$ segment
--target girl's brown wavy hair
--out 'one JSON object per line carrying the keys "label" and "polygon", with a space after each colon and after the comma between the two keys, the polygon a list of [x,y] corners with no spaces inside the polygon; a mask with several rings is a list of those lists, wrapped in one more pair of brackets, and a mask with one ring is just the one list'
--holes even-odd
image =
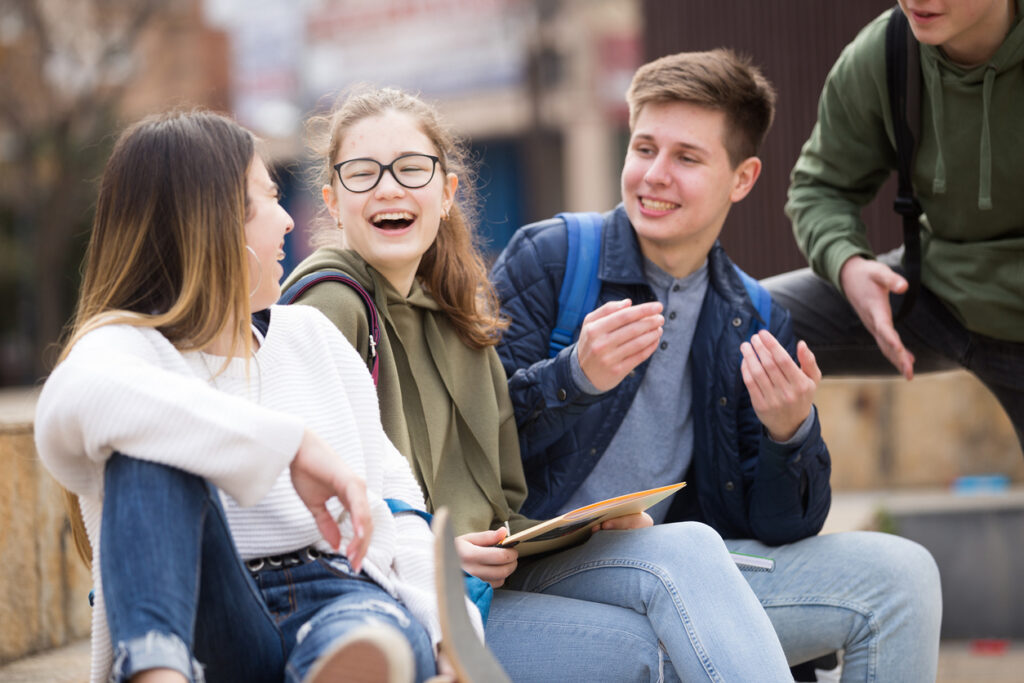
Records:
{"label": "girl's brown wavy hair", "polygon": [[[441,220],[436,240],[421,259],[417,276],[455,326],[458,336],[473,349],[496,345],[507,322],[500,315],[497,296],[488,278],[487,268],[479,248],[479,237],[475,229],[477,200],[473,184],[473,175],[464,143],[443,124],[436,109],[414,95],[392,88],[373,89],[359,88],[342,98],[330,113],[312,117],[306,126],[311,150],[315,157],[313,182],[316,193],[325,185],[333,186],[336,192],[342,191],[333,168],[339,148],[347,131],[359,121],[390,112],[405,113],[416,120],[421,130],[431,141],[439,158],[442,172],[455,174],[460,180],[457,195],[447,218]],[[314,246],[343,246],[343,239],[336,224],[325,219],[313,238]]]}

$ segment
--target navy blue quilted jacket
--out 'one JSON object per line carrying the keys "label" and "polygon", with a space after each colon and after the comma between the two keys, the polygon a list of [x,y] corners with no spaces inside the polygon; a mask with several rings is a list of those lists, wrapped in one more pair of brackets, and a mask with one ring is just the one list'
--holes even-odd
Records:
{"label": "navy blue quilted jacket", "polygon": [[[800,446],[784,446],[769,440],[756,416],[740,374],[740,345],[751,331],[756,311],[724,250],[716,243],[709,255],[709,282],[690,353],[693,372],[694,454],[686,486],[673,501],[666,521],[702,520],[727,538],[754,538],[771,545],[789,543],[819,532],[830,507],[830,458],[816,418],[810,436]],[[569,346],[553,359],[548,359],[548,339],[555,320],[567,251],[567,232],[564,222],[556,219],[525,226],[515,234],[491,272],[504,312],[512,321],[498,350],[506,371],[520,435],[521,453],[530,493],[521,511],[532,518],[550,518],[569,499],[602,455],[622,421],[643,378],[647,362],[635,369],[618,387],[597,397],[582,392],[571,379]],[[635,303],[657,299],[644,279],[642,256],[632,227],[622,206],[605,214],[599,271],[602,283],[598,304],[630,297]],[[795,342],[788,312],[773,302],[769,330],[794,356]]]}

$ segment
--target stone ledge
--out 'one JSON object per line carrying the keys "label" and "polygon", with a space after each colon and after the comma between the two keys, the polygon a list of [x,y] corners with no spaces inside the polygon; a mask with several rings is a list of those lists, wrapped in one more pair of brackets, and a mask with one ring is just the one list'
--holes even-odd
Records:
{"label": "stone ledge", "polygon": [[921,544],[932,553],[941,574],[943,610],[942,635],[944,639],[1000,638],[1020,641],[1024,636],[1024,618],[1017,607],[1024,601],[1024,592],[1018,578],[1024,570],[1024,552],[1020,543],[1024,512],[1024,486],[1002,492],[964,495],[947,490],[847,492],[836,494],[823,533],[865,529],[876,529],[898,534]]}
{"label": "stone ledge", "polygon": [[53,648],[88,635],[90,614],[87,598],[91,585],[90,575],[75,553],[60,488],[39,461],[34,448],[32,420],[38,389],[0,390],[0,470],[5,474],[0,480],[0,557],[4,558],[4,571],[0,575],[0,664]]}
{"label": "stone ledge", "polygon": [[964,370],[918,376],[911,383],[901,379],[830,378],[823,381],[815,397],[825,439],[832,457],[832,488],[837,491],[947,487],[960,476],[996,473],[1006,475],[1012,482],[1024,482],[1024,457],[1010,421],[994,396],[975,378]]}
{"label": "stone ledge", "polygon": [[5,388],[0,390],[0,434],[13,433],[31,432],[33,428],[35,407],[41,388]]}
{"label": "stone ledge", "polygon": [[995,511],[1009,509],[1024,510],[1024,487],[1017,486],[1002,493],[971,495],[958,495],[945,488],[834,492],[830,511],[821,533],[831,533],[854,530],[875,529],[879,512],[889,515],[901,515],[939,513]]}

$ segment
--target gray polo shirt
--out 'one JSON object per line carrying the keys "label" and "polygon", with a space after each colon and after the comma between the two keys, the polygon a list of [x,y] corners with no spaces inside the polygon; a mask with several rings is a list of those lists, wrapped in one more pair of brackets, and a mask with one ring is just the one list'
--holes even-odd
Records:
{"label": "gray polo shirt", "polygon": [[[684,278],[676,279],[645,258],[644,271],[648,283],[663,306],[664,332],[631,406],[605,452],[589,475],[559,512],[564,512],[608,498],[682,481],[688,471],[693,455],[692,374],[689,361],[693,336],[708,284],[707,261],[695,272]],[[595,395],[600,393],[586,377],[581,368],[574,348],[571,356],[573,379],[583,391]],[[810,413],[794,435],[783,445],[798,445],[807,440],[814,422],[816,410],[813,406]],[[665,520],[672,497],[647,510],[656,524]]]}
{"label": "gray polo shirt", "polygon": [[[663,306],[664,328],[659,347],[653,354],[648,368],[631,406],[601,459],[560,512],[566,511],[610,497],[682,481],[690,465],[693,447],[692,388],[690,350],[697,321],[708,284],[707,260],[696,272],[677,280],[645,258],[644,269],[646,280]],[[599,393],[582,372],[574,349],[572,363],[574,379],[584,391],[595,394]],[[648,510],[656,524],[664,520],[670,503],[671,498]]]}

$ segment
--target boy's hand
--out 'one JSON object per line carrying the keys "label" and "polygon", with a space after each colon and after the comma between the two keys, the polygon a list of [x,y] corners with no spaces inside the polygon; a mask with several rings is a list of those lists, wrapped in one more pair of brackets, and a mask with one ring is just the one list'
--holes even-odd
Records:
{"label": "boy's hand", "polygon": [[908,381],[913,378],[914,355],[904,347],[899,335],[895,329],[890,304],[889,293],[904,293],[908,286],[907,281],[885,264],[858,256],[853,256],[845,261],[840,272],[840,282],[843,292],[862,322],[875,339],[879,348],[885,356]]}
{"label": "boy's hand", "polygon": [[587,378],[598,390],[605,392],[617,386],[628,373],[653,354],[661,337],[664,321],[661,302],[650,302],[633,306],[629,299],[606,303],[588,314],[584,319],[577,345],[577,354],[580,366]]}
{"label": "boy's hand", "polygon": [[782,345],[766,330],[761,330],[740,347],[743,358],[741,366],[742,377],[750,395],[755,413],[774,441],[783,442],[791,438],[810,413],[815,392],[822,376],[814,357],[804,341],[800,341],[797,346],[798,367]]}
{"label": "boy's hand", "polygon": [[607,520],[592,528],[592,532],[596,532],[600,530],[624,530],[641,528],[653,526],[653,520],[647,512],[641,511],[642,512],[629,514]]}
{"label": "boy's hand", "polygon": [[296,492],[312,514],[321,534],[331,547],[337,549],[342,541],[338,524],[325,505],[331,497],[337,497],[351,517],[354,535],[344,553],[354,570],[358,572],[368,549],[373,530],[372,518],[366,495],[365,481],[360,477],[312,431],[306,430],[297,452],[290,466],[291,481]]}
{"label": "boy's hand", "polygon": [[463,570],[489,583],[495,588],[501,587],[509,575],[516,569],[518,561],[518,551],[512,548],[495,547],[509,534],[504,527],[494,530],[464,534],[455,538],[455,544]]}

